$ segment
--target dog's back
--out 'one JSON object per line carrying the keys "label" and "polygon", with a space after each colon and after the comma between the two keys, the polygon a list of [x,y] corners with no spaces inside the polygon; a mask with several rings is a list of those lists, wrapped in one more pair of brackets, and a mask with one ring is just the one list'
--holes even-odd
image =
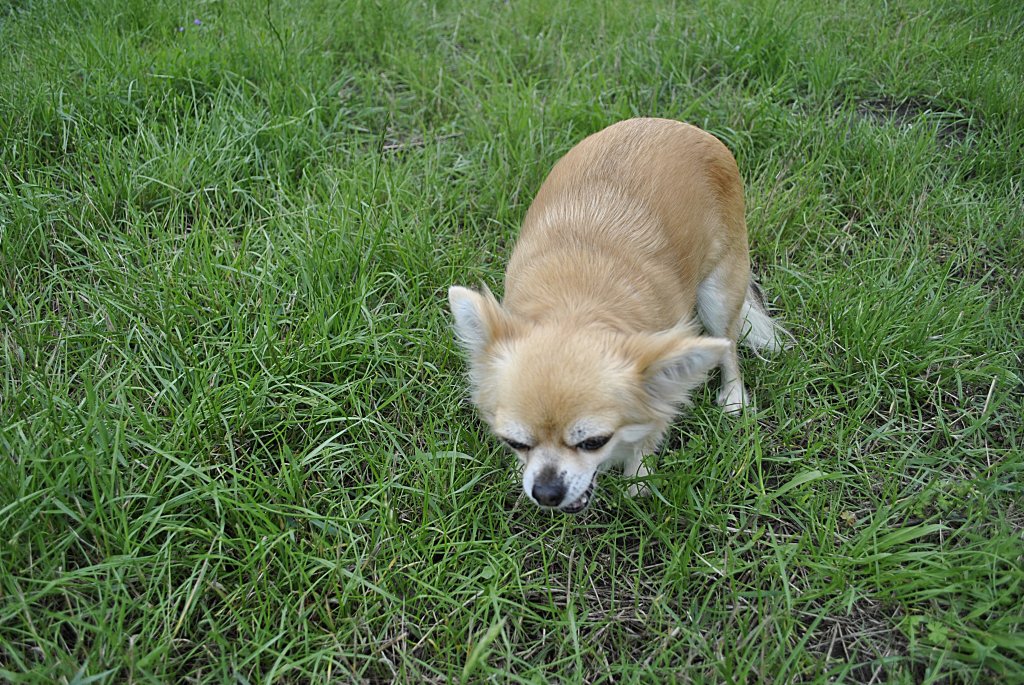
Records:
{"label": "dog's back", "polygon": [[[562,317],[603,320],[617,328],[631,330],[662,330],[678,323],[693,313],[699,285],[724,258],[735,264],[731,272],[749,272],[741,181],[732,155],[714,136],[692,126],[665,119],[634,119],[616,124],[583,140],[554,166],[527,214],[506,278],[505,303],[512,312],[531,319]],[[742,290],[748,286],[745,280],[727,285]]]}

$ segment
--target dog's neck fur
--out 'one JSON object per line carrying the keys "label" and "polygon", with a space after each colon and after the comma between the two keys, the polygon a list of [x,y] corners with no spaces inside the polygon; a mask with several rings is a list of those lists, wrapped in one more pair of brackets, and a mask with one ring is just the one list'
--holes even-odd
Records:
{"label": "dog's neck fur", "polygon": [[[555,322],[579,327],[594,325],[627,333],[660,330],[673,326],[686,316],[694,303],[675,302],[674,306],[652,307],[651,303],[664,301],[658,294],[668,289],[679,290],[666,282],[666,274],[645,268],[632,250],[622,248],[621,224],[636,225],[635,235],[638,251],[646,256],[646,227],[655,219],[643,207],[634,207],[628,215],[605,217],[599,205],[588,213],[562,207],[539,216],[528,216],[522,232],[535,231],[538,239],[531,243],[529,249],[517,249],[511,259],[507,273],[504,306],[516,317],[539,323]],[[610,219],[615,220],[619,225],[608,224]]]}

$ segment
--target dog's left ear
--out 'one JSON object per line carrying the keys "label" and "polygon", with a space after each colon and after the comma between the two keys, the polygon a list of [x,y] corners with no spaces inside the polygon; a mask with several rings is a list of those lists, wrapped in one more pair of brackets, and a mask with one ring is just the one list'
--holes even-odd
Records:
{"label": "dog's left ear", "polygon": [[511,333],[512,323],[510,317],[486,287],[482,294],[460,286],[451,286],[448,293],[450,306],[454,319],[454,324],[457,340],[471,357],[476,358],[483,354],[491,343]]}
{"label": "dog's left ear", "polygon": [[652,400],[663,405],[668,412],[687,401],[693,388],[703,382],[708,372],[719,364],[733,343],[725,338],[682,336],[672,330],[656,334],[643,336],[638,340],[634,340],[635,358],[645,389]]}

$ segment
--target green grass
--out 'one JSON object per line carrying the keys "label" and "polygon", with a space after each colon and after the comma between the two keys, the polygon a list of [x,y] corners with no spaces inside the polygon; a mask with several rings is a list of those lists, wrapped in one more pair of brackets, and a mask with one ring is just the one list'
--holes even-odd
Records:
{"label": "green grass", "polygon": [[[658,2],[182,2],[13,0],[0,9],[0,552],[0,682],[407,682],[1024,682],[1024,491],[1022,364],[1024,233],[1024,13],[1011,1],[840,3],[704,0],[678,7]],[[534,191],[554,161],[584,135],[633,114],[687,119],[717,134],[733,149],[745,178],[754,260],[766,292],[800,341],[796,349],[768,363],[749,356],[743,369],[760,411],[737,421],[721,416],[706,389],[672,431],[652,479],[657,495],[632,502],[619,479],[605,478],[598,505],[578,518],[548,515],[520,497],[514,461],[486,432],[467,403],[464,366],[451,340],[444,290],[452,283],[499,285],[509,246]]]}

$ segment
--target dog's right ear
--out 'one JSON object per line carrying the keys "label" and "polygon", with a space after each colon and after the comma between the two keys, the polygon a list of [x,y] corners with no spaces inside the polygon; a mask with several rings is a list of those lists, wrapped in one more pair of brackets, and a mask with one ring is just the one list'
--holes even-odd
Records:
{"label": "dog's right ear", "polygon": [[459,286],[451,286],[448,293],[450,306],[454,319],[454,326],[458,342],[471,357],[479,357],[492,342],[509,334],[512,327],[511,318],[486,287],[481,293]]}

